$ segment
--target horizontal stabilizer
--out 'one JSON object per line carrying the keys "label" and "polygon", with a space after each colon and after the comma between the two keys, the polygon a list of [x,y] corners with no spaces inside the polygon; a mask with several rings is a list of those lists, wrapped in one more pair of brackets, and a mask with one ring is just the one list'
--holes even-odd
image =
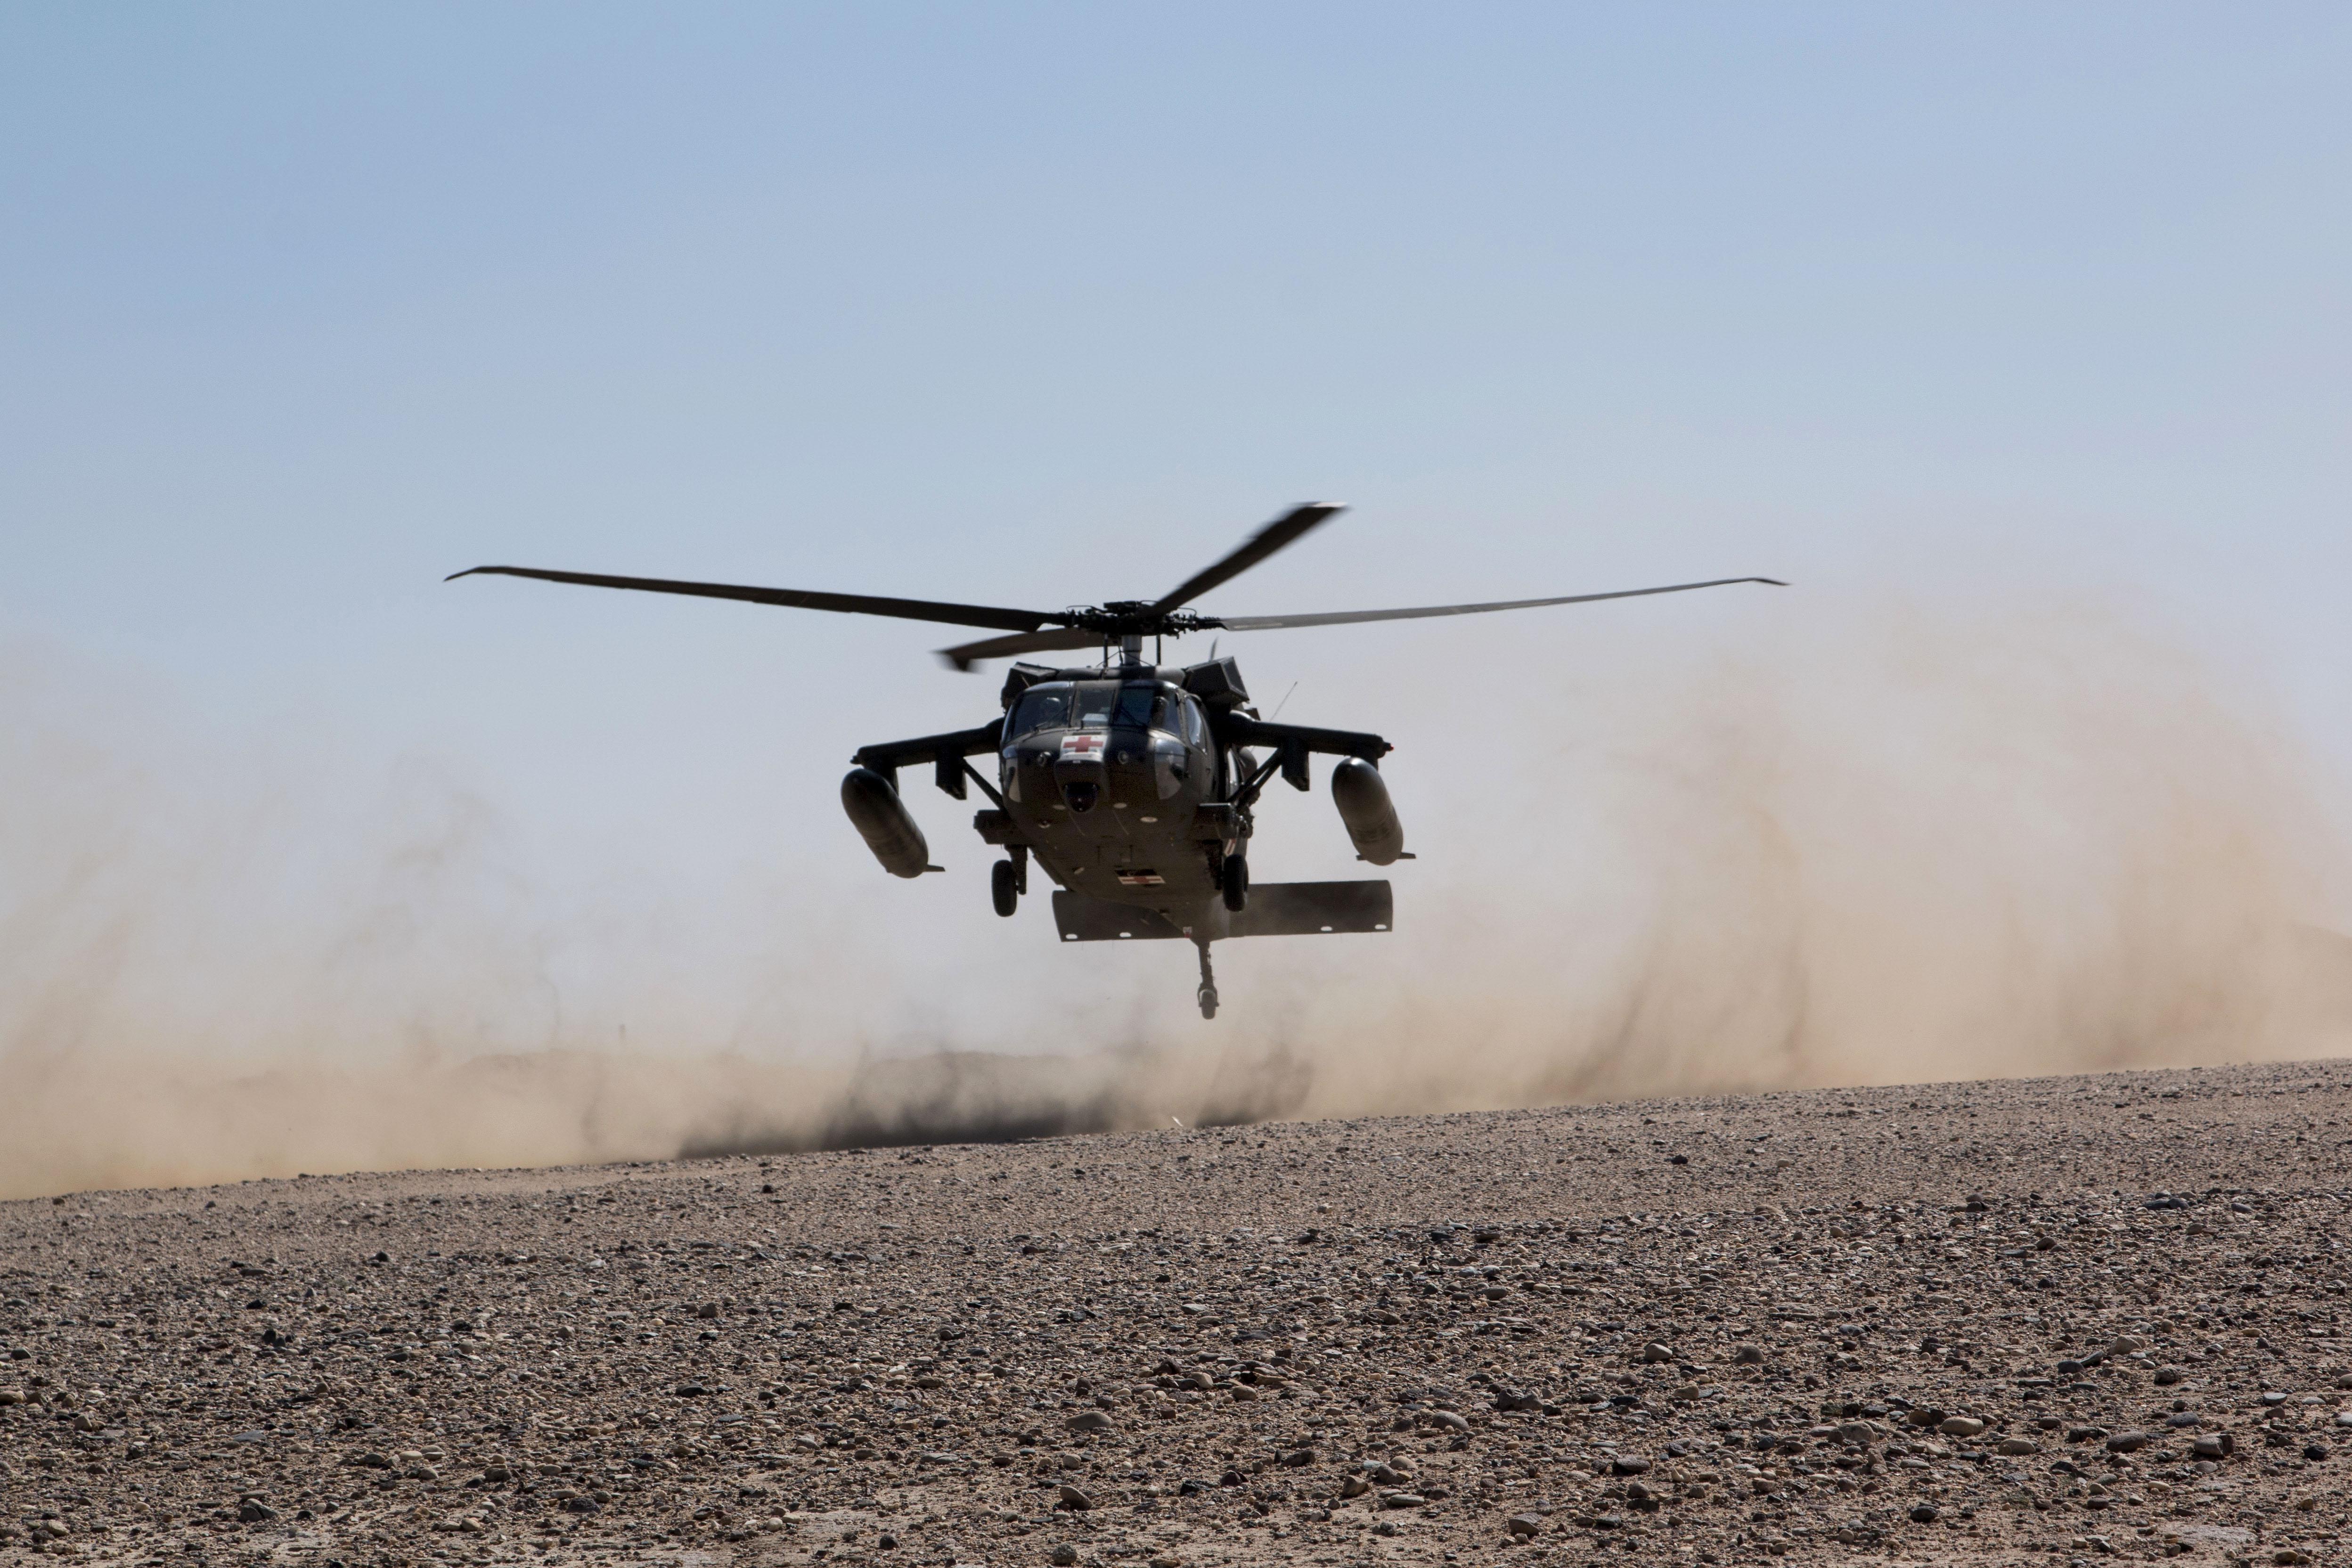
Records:
{"label": "horizontal stabilizer", "polygon": [[[1258,884],[1251,887],[1244,912],[1230,914],[1219,904],[1205,905],[1195,918],[1208,921],[1211,940],[1254,936],[1385,932],[1392,929],[1392,891],[1388,880],[1370,880]],[[1169,917],[1150,909],[1099,900],[1066,890],[1056,890],[1052,900],[1059,935],[1064,942],[1186,938],[1193,935]]]}

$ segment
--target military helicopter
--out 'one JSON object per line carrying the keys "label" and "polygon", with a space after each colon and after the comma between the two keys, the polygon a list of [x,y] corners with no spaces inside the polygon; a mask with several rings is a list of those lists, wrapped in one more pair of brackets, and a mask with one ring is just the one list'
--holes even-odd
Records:
{"label": "military helicopter", "polygon": [[[980,837],[1006,853],[992,868],[993,909],[1010,918],[1026,891],[1033,859],[1055,882],[1052,911],[1063,942],[1183,938],[1197,948],[1201,1015],[1213,1019],[1219,1004],[1209,948],[1216,940],[1274,935],[1388,932],[1393,927],[1391,886],[1384,879],[1251,884],[1248,853],[1259,795],[1274,777],[1308,791],[1310,753],[1338,756],[1329,776],[1335,807],[1360,860],[1381,868],[1412,858],[1378,763],[1392,747],[1378,734],[1283,724],[1260,717],[1230,656],[1177,668],[1159,664],[1164,639],[1205,631],[1245,632],[1433,617],[1602,601],[1780,579],[1748,577],[1503,602],[1276,616],[1209,616],[1189,607],[1195,599],[1277,553],[1346,508],[1312,502],[1293,509],[1156,601],[1118,601],[1051,612],[930,601],[487,565],[451,575],[496,574],[990,628],[1006,634],[940,650],[947,664],[967,672],[983,659],[1098,647],[1100,663],[1074,668],[1016,661],[1000,692],[1001,717],[970,730],[861,747],[840,789],[845,810],[885,870],[906,879],[941,869],[897,789],[899,768],[930,763],[937,787],[960,801],[975,784],[991,804],[973,818]],[[968,759],[994,755],[993,784]]]}

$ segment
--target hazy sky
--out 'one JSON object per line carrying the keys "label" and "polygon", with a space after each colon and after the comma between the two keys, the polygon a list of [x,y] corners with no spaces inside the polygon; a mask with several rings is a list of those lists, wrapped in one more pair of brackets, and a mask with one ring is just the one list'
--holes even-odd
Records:
{"label": "hazy sky", "polygon": [[[1820,620],[1898,591],[1926,602],[2114,608],[2189,645],[2338,764],[2352,761],[2352,14],[2340,5],[1029,6],[62,6],[0,5],[0,642],[16,700],[121,752],[120,767],[244,822],[305,821],[269,876],[289,884],[381,802],[442,789],[478,803],[534,877],[593,884],[612,910],[717,908],[730,878],[858,948],[861,984],[936,987],[940,974],[843,935],[858,921],[1047,993],[1078,982],[1038,910],[998,929],[961,806],[917,803],[953,875],[905,888],[875,871],[834,803],[855,746],[990,718],[996,683],[935,665],[949,629],[442,575],[486,561],[1055,606],[1158,592],[1297,500],[1344,500],[1357,510],[1207,605],[1239,614],[1574,592],[1760,571],[1799,584],[1475,623],[1265,635],[1227,643],[1268,700],[1299,683],[1288,718],[1400,731],[1398,768],[1457,769],[1478,752],[1429,673],[1451,659],[1491,684],[1564,659],[1638,684],[1643,647],[1738,648],[1773,616]],[[1322,802],[1291,871],[1347,873]],[[1501,825],[1447,822],[1435,842],[1493,841]]]}

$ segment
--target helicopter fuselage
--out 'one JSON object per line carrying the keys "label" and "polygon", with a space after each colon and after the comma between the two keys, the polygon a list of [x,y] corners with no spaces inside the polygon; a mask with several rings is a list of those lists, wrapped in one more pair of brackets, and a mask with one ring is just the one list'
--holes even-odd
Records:
{"label": "helicopter fuselage", "polygon": [[[973,822],[982,839],[1008,850],[1008,900],[1024,893],[1032,859],[1065,892],[1055,900],[1066,941],[1093,935],[1085,915],[1099,904],[1149,910],[1158,917],[1142,934],[1108,920],[1105,935],[1179,935],[1202,944],[1247,931],[1247,852],[1257,794],[1277,773],[1297,788],[1307,789],[1309,752],[1340,753],[1366,770],[1391,748],[1379,735],[1266,723],[1255,715],[1231,658],[1176,670],[1134,663],[1076,670],[1017,666],[1003,694],[1003,719],[976,730],[863,748],[843,799],[886,867],[905,877],[929,870],[922,837],[896,795],[896,769],[931,761],[938,786],[960,799],[976,782],[994,804]],[[1286,916],[1266,915],[1265,929],[1286,929],[1316,915],[1301,890],[1332,884],[1296,884],[1276,898],[1294,906]],[[992,754],[996,762],[993,784],[965,759]],[[1367,857],[1385,865],[1402,850],[1399,834],[1391,851]],[[1382,789],[1377,813],[1395,830]]]}
{"label": "helicopter fuselage", "polygon": [[1241,851],[1245,826],[1231,804],[1236,769],[1249,766],[1221,745],[1199,700],[1153,671],[1138,670],[1104,679],[1040,681],[1023,693],[1007,714],[998,754],[999,790],[1019,839],[1056,884],[1091,898],[1152,908],[1171,916],[1217,898],[1223,859]]}

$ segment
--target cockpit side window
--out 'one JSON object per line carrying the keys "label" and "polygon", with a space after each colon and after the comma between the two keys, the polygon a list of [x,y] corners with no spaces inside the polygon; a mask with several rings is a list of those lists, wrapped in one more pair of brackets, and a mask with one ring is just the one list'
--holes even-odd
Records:
{"label": "cockpit side window", "polygon": [[1011,737],[1019,737],[1041,730],[1068,727],[1073,689],[1066,684],[1034,687],[1020,698],[1008,732]]}
{"label": "cockpit side window", "polygon": [[1197,700],[1188,695],[1180,699],[1182,711],[1183,737],[1188,743],[1198,746],[1204,742],[1205,725],[1202,714]]}

